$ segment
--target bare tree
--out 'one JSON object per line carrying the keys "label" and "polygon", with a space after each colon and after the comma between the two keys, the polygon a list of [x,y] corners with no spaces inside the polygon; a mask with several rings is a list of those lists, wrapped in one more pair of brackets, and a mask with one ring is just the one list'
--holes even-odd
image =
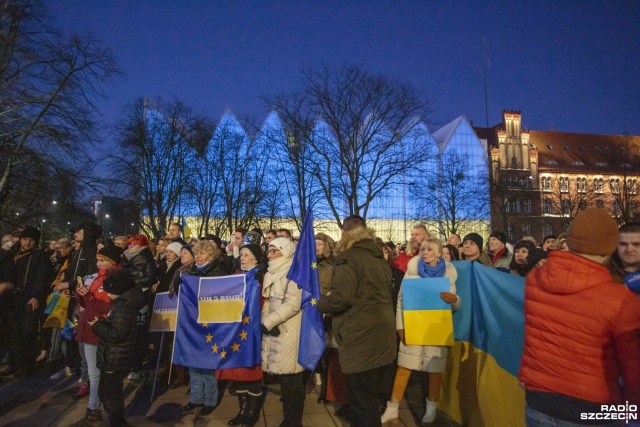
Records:
{"label": "bare tree", "polygon": [[621,224],[636,220],[639,216],[638,207],[640,203],[640,197],[638,191],[638,187],[640,184],[640,138],[636,137],[627,136],[622,144],[616,147],[611,147],[606,151],[600,154],[606,159],[608,164],[616,175],[609,178],[606,185],[609,189],[613,203],[612,212],[617,221]]}
{"label": "bare tree", "polygon": [[552,215],[556,217],[564,230],[569,228],[575,216],[582,210],[590,206],[595,206],[598,195],[592,186],[586,184],[586,179],[582,177],[566,176],[555,176],[551,185],[551,192],[542,192],[543,202],[543,213]]}
{"label": "bare tree", "polygon": [[335,68],[326,65],[316,70],[307,68],[303,70],[300,90],[289,95],[265,98],[267,104],[279,114],[297,146],[305,150],[305,172],[315,177],[326,199],[332,215],[341,226],[341,216],[357,214],[366,218],[373,201],[394,186],[402,184],[405,170],[411,167],[420,167],[429,160],[431,150],[425,149],[424,142],[427,131],[423,125],[430,106],[415,88],[400,81],[371,73],[360,66],[348,65]]}
{"label": "bare tree", "polygon": [[34,159],[53,167],[86,158],[85,146],[96,139],[94,115],[96,110],[92,99],[103,95],[103,87],[119,71],[111,51],[92,36],[73,36],[67,39],[51,27],[42,2],[35,0],[4,0],[0,9],[0,36],[3,42],[0,47],[0,205],[5,205],[12,179],[17,177],[11,172],[20,164],[31,163]]}
{"label": "bare tree", "polygon": [[419,207],[417,213],[419,218],[437,219],[429,222],[436,224],[441,235],[447,236],[453,233],[460,234],[461,227],[469,226],[476,227],[478,221],[486,220],[489,215],[487,202],[482,195],[488,194],[488,183],[484,177],[477,176],[470,167],[468,156],[455,151],[451,151],[438,156],[437,169],[427,180],[426,191],[424,186],[411,186],[411,192]]}
{"label": "bare tree", "polygon": [[129,188],[131,197],[140,203],[141,209],[140,224],[146,233],[155,237],[164,235],[165,227],[184,213],[186,206],[182,206],[183,190],[188,187],[187,180],[192,178],[189,167],[196,155],[195,147],[202,146],[207,133],[202,116],[193,113],[192,109],[179,101],[165,103],[160,100],[154,103],[141,98],[126,106],[123,112],[123,117],[117,127],[118,135],[119,153],[113,156],[113,166],[119,177]]}

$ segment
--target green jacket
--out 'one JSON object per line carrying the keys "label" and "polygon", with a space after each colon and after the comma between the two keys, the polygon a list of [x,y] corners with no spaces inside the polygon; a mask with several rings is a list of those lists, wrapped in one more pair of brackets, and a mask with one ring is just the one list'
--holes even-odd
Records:
{"label": "green jacket", "polygon": [[392,295],[392,276],[390,267],[383,255],[381,248],[373,239],[373,231],[363,228],[357,228],[346,233],[336,247],[336,260],[329,294],[320,297],[317,307],[320,312],[333,315],[333,331],[338,345],[340,365],[344,373],[349,374],[370,370],[392,363],[396,357],[397,347]]}

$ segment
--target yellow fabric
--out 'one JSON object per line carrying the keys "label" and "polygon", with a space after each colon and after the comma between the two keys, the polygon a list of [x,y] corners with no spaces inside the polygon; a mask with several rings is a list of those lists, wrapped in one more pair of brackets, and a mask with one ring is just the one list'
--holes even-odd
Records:
{"label": "yellow fabric", "polygon": [[394,381],[392,394],[391,397],[391,401],[398,402],[402,400],[405,391],[411,374],[411,370],[400,366],[398,366]]}
{"label": "yellow fabric", "polygon": [[476,348],[471,343],[456,341],[454,346],[450,349],[447,362],[447,368],[444,373],[442,390],[438,409],[446,414],[457,423],[472,427],[511,426],[516,427],[525,426],[525,416],[524,411],[525,401],[524,390],[518,385],[518,380],[506,371],[498,366],[493,357]]}
{"label": "yellow fabric", "polygon": [[422,345],[445,346],[452,346],[454,342],[452,315],[451,309],[445,310],[404,310],[405,339],[406,345]]}
{"label": "yellow fabric", "polygon": [[177,311],[166,311],[158,312],[154,311],[151,316],[149,332],[174,332],[176,329],[177,315]]}
{"label": "yellow fabric", "polygon": [[43,328],[63,328],[67,320],[68,308],[70,297],[67,295],[61,294],[51,314],[48,316],[43,325]]}
{"label": "yellow fabric", "polygon": [[242,315],[244,307],[244,299],[240,299],[236,300],[198,300],[198,307],[199,311],[198,318],[198,323],[223,323],[238,322],[242,321]]}

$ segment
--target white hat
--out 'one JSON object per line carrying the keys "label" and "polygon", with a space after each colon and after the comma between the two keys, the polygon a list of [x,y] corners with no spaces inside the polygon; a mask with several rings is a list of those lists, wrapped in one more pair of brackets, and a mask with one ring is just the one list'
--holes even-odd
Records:
{"label": "white hat", "polygon": [[270,247],[273,246],[282,252],[283,256],[288,257],[292,257],[295,250],[295,247],[293,243],[290,239],[284,237],[280,237],[273,240],[269,245]]}
{"label": "white hat", "polygon": [[167,251],[168,250],[170,250],[174,253],[179,257],[181,253],[181,248],[182,250],[183,245],[177,242],[173,242],[166,246]]}

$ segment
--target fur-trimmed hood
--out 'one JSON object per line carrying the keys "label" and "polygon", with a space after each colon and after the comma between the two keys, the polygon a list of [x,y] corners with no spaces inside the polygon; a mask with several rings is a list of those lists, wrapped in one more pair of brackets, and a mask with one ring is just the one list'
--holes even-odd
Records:
{"label": "fur-trimmed hood", "polygon": [[359,227],[346,232],[345,232],[340,240],[336,244],[334,251],[334,256],[338,256],[339,254],[346,251],[350,249],[357,243],[367,240],[374,240],[375,236],[375,231],[372,229],[364,227]]}

